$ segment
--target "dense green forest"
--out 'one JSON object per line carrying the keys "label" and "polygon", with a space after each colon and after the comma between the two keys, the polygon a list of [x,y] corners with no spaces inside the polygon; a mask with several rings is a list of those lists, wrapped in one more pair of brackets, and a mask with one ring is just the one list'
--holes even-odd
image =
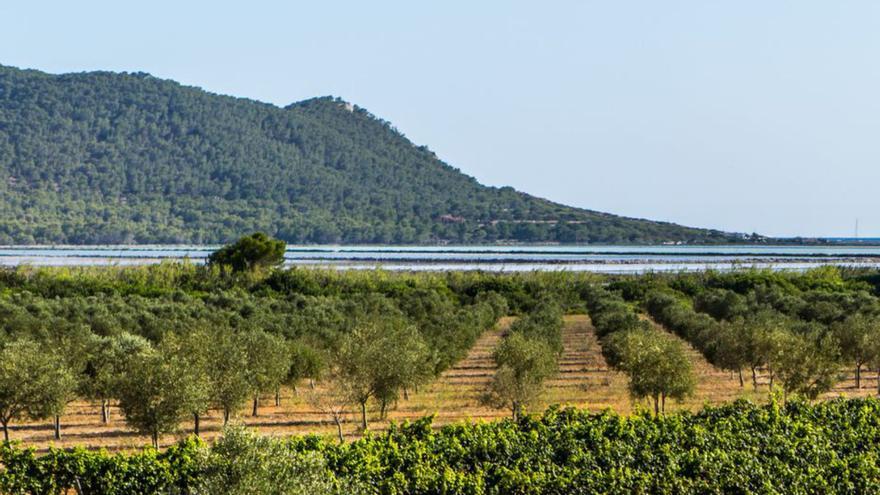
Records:
{"label": "dense green forest", "polygon": [[563,206],[507,188],[488,188],[440,160],[427,147],[414,145],[392,125],[349,103],[330,97],[307,100],[282,108],[246,99],[221,96],[143,74],[90,73],[55,75],[0,66],[0,240],[0,244],[65,243],[223,243],[258,229],[292,243],[562,242],[653,243],[668,241],[712,243],[737,241],[736,235],[623,217]]}

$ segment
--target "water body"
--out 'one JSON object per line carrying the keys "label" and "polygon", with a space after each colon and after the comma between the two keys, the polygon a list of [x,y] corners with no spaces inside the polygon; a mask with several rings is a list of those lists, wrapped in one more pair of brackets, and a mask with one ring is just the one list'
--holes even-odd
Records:
{"label": "water body", "polygon": [[[650,271],[691,271],[711,269],[728,270],[740,267],[754,267],[787,270],[801,270],[824,265],[880,267],[880,246],[769,246],[765,245],[697,246],[664,245],[648,246],[576,246],[518,245],[514,246],[289,246],[285,256],[285,265],[358,269],[421,270],[552,271],[562,270],[613,273],[640,273]],[[217,246],[167,245],[143,245],[139,246],[56,246],[0,247],[0,265],[67,266],[112,265],[139,265],[157,263],[167,260],[186,260],[201,264]]]}

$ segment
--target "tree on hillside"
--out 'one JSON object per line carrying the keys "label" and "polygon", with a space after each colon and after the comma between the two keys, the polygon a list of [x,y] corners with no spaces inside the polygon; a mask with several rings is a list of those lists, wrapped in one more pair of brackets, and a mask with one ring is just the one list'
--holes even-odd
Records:
{"label": "tree on hillside", "polygon": [[228,267],[237,272],[277,266],[283,264],[286,245],[284,241],[272,238],[261,231],[247,236],[242,237],[234,243],[223,247],[208,257],[208,264]]}
{"label": "tree on hillside", "polygon": [[[66,405],[75,395],[76,381],[72,373],[67,367],[64,360],[48,349],[35,342],[27,340],[17,340],[4,345],[0,353],[0,423],[3,427],[5,441],[9,440],[8,427],[11,421],[24,418],[38,420],[60,416]],[[56,435],[58,432],[58,424],[56,420]]]}
{"label": "tree on hillside", "polygon": [[832,327],[832,331],[840,346],[842,358],[853,366],[855,370],[855,385],[857,389],[861,388],[861,376],[862,368],[867,364],[875,360],[875,346],[871,345],[874,341],[880,340],[880,322],[875,318],[866,316],[862,314],[854,314],[842,322],[835,323]]}
{"label": "tree on hillside", "polygon": [[488,392],[483,398],[483,402],[493,407],[510,409],[514,421],[520,417],[525,407],[534,402],[541,394],[545,381],[557,373],[557,354],[550,344],[540,339],[531,339],[520,333],[512,333],[503,339],[496,349],[493,355],[497,368]]}

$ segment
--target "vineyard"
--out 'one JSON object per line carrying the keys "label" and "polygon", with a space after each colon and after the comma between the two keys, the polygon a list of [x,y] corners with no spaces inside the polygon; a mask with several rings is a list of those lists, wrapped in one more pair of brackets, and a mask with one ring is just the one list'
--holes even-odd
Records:
{"label": "vineyard", "polygon": [[125,457],[84,451],[53,451],[42,457],[8,447],[0,448],[0,457],[6,470],[0,484],[5,493],[62,493],[66,490],[107,494],[146,493],[298,493],[315,495],[348,493],[427,494],[444,493],[485,494],[655,493],[664,494],[713,493],[877,493],[880,488],[880,468],[876,453],[880,445],[880,402],[873,398],[826,401],[813,406],[798,402],[757,406],[743,401],[696,412],[656,416],[641,414],[625,417],[613,413],[593,414],[572,409],[548,411],[542,416],[480,424],[449,425],[435,431],[428,421],[419,421],[353,442],[341,444],[318,437],[268,438],[233,429],[210,448],[193,439],[158,453],[150,450]]}
{"label": "vineyard", "polygon": [[[827,268],[797,274],[755,270],[636,276],[604,276],[568,273],[493,274],[474,272],[426,273],[347,272],[261,267],[237,270],[167,263],[137,268],[7,269],[0,272],[0,420],[8,439],[1,456],[0,487],[8,493],[124,493],[157,491],[171,493],[274,493],[543,493],[866,492],[879,480],[875,456],[856,454],[876,448],[880,375],[880,277],[875,272]],[[287,479],[290,491],[247,491],[269,475]],[[249,459],[252,465],[232,463],[231,458]]]}

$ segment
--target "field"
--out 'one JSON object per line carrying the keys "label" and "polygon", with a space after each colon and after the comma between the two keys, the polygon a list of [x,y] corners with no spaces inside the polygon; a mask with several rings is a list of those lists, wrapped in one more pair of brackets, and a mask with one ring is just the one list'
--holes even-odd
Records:
{"label": "field", "polygon": [[[494,328],[484,333],[464,358],[427,386],[410,393],[409,400],[402,400],[385,421],[371,416],[371,431],[383,431],[391,421],[398,422],[434,415],[436,426],[463,421],[486,421],[507,417],[508,411],[489,408],[480,403],[480,396],[485,392],[494,372],[491,353],[514,318],[505,317]],[[589,318],[585,315],[565,316],[563,335],[564,351],[559,361],[559,375],[547,383],[540,401],[530,409],[538,413],[551,404],[569,405],[593,412],[609,409],[622,414],[631,414],[636,407],[649,408],[648,402],[631,400],[628,395],[626,375],[608,368]],[[128,428],[117,410],[113,407],[108,424],[101,424],[99,407],[93,403],[77,401],[70,405],[62,418],[63,440],[54,440],[52,424],[48,422],[32,422],[11,426],[11,438],[44,452],[50,446],[64,447],[81,446],[118,451],[131,451],[149,444],[149,438],[139,435]],[[309,386],[305,383],[296,391],[283,388],[281,406],[276,407],[271,397],[262,398],[259,417],[251,417],[248,410],[242,410],[234,422],[246,425],[266,435],[319,434],[331,438],[335,436],[335,427],[328,416],[315,410],[308,402]],[[744,389],[739,387],[737,376],[714,367],[696,350],[684,343],[698,378],[695,394],[680,404],[669,404],[671,410],[686,409],[695,411],[708,404],[720,404],[741,398],[760,403],[768,401],[766,374],[759,374],[759,390],[754,391],[748,378]],[[865,374],[861,390],[855,390],[851,372],[822,398],[871,396],[875,394],[873,374]],[[215,409],[202,419],[202,437],[208,439],[216,438],[222,430],[222,415]],[[347,439],[359,438],[360,434],[354,417],[350,413],[343,427]],[[162,437],[162,444],[167,445],[192,432],[191,425],[186,425],[181,434]],[[657,331],[666,331],[655,323]]]}

